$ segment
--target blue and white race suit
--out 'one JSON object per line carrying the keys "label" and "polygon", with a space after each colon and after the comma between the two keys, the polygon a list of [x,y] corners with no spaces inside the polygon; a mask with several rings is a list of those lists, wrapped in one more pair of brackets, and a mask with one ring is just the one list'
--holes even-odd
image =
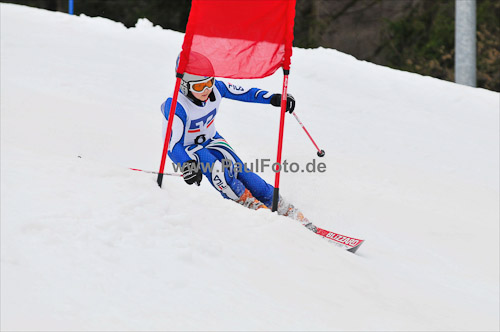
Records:
{"label": "blue and white race suit", "polygon": [[[243,162],[220,134],[215,129],[214,121],[222,98],[227,98],[247,102],[270,104],[272,94],[266,91],[255,88],[247,90],[235,85],[216,80],[213,90],[214,97],[198,105],[194,103],[186,96],[179,93],[169,147],[168,155],[174,163],[181,164],[190,160],[195,160],[200,164],[213,166],[201,169],[204,175],[217,190],[226,198],[236,200],[242,195],[246,187],[254,197],[270,208],[272,204],[273,187],[256,174],[247,170],[237,172],[235,168],[227,165],[229,160],[233,164],[243,165]],[[163,138],[166,133],[166,126],[170,109],[172,98],[168,98],[162,105],[161,109],[164,116],[164,125]]]}

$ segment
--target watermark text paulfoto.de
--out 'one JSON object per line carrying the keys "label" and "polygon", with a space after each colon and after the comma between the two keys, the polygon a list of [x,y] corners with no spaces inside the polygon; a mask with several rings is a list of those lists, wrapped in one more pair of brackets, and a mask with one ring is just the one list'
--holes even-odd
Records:
{"label": "watermark text paulfoto.de", "polygon": [[[253,162],[247,163],[234,162],[228,159],[223,159],[219,162],[223,170],[227,170],[239,173],[246,172],[256,172],[254,173],[264,172],[270,168],[275,173],[280,172],[289,173],[287,172],[296,173],[322,173],[326,172],[326,164],[323,162],[318,162],[314,159],[303,166],[296,162],[289,162],[285,159],[281,164],[274,162],[273,164],[270,159],[257,159]],[[201,162],[200,163],[188,165],[196,170],[200,169],[204,172],[213,172],[216,163]],[[175,172],[182,171],[183,167],[183,163],[172,163]],[[220,170],[220,166],[215,168],[215,172]]]}

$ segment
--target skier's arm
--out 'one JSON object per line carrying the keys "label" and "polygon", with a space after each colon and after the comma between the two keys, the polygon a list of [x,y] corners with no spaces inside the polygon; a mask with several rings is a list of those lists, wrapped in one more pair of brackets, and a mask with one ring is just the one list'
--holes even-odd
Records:
{"label": "skier's arm", "polygon": [[[227,83],[220,81],[216,81],[216,86],[220,93],[222,97],[241,101],[259,103],[266,104],[270,104],[277,107],[281,107],[281,94],[274,94],[264,90],[256,88],[252,88],[248,90],[240,86],[237,86],[231,83]],[[295,100],[291,94],[288,94],[287,101],[286,110],[291,113],[294,111],[295,105]]]}
{"label": "skier's arm", "polygon": [[[171,136],[169,147],[168,155],[173,162],[181,165],[185,162],[191,160],[189,156],[186,152],[183,145],[183,139],[185,123],[185,112],[182,106],[178,103],[177,103],[175,116],[173,120]],[[165,139],[167,128],[168,115],[172,99],[170,98],[162,105],[161,109],[164,116],[163,137]]]}
{"label": "skier's arm", "polygon": [[266,104],[270,104],[273,93],[268,92],[268,91],[256,88],[246,89],[240,86],[235,85],[231,83],[227,83],[220,81],[216,80],[215,84],[220,93],[222,97],[234,100]]}
{"label": "skier's arm", "polygon": [[183,165],[183,164],[191,159],[187,153],[186,152],[182,143],[180,141],[174,144],[171,142],[172,147],[169,146],[168,156],[169,156],[172,161],[176,164]]}

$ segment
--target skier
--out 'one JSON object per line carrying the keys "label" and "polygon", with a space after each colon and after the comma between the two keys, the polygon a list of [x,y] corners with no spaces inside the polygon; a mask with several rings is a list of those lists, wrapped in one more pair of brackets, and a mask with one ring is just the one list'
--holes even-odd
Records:
{"label": "skier", "polygon": [[[208,58],[198,52],[190,52],[190,60],[182,79],[172,127],[172,131],[168,154],[169,158],[178,165],[182,165],[183,180],[190,185],[196,183],[199,187],[203,174],[211,184],[224,198],[232,200],[250,209],[271,208],[274,188],[259,176],[251,171],[238,169],[235,165],[245,165],[221,135],[216,131],[214,122],[222,97],[240,101],[266,104],[281,107],[281,94],[272,94],[266,91],[255,88],[247,90],[241,87],[225,83],[214,78],[213,66]],[[303,215],[300,211],[279,196],[277,213],[297,220],[310,229],[314,227]],[[164,116],[164,127],[163,136],[165,137],[167,124],[172,98],[168,98],[162,105],[161,109]],[[289,93],[286,104],[286,112],[293,113],[295,106],[295,100]],[[207,76],[190,75],[189,70],[195,66],[200,72],[200,68]]]}

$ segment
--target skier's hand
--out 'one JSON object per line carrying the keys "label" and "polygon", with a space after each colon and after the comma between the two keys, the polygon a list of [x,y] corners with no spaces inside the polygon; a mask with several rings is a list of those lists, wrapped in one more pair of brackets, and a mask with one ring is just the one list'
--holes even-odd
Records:
{"label": "skier's hand", "polygon": [[191,186],[194,182],[195,183],[199,186],[201,182],[202,178],[202,174],[201,170],[199,166],[195,160],[189,160],[183,164],[182,171],[184,181]]}
{"label": "skier's hand", "polygon": [[[295,108],[295,101],[294,97],[290,94],[287,94],[286,111],[292,114]],[[278,107],[282,106],[281,105],[281,100],[282,94],[273,94],[270,101],[271,105]]]}

